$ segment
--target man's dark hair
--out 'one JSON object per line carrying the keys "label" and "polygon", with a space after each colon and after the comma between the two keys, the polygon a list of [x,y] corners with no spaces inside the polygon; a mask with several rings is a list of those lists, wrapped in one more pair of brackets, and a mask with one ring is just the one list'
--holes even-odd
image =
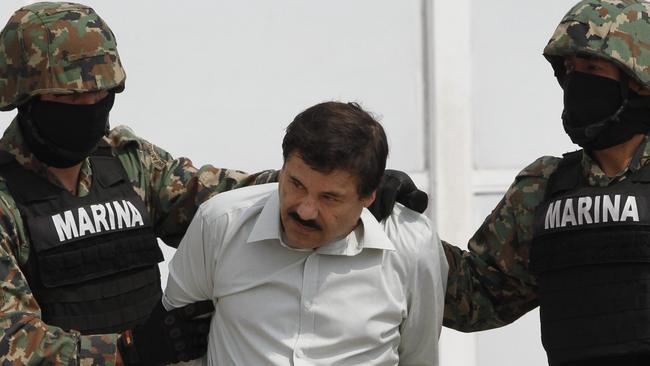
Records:
{"label": "man's dark hair", "polygon": [[369,113],[365,111],[356,103],[324,102],[311,107],[297,115],[288,127],[282,144],[284,161],[293,153],[299,154],[303,161],[313,169],[323,173],[329,173],[336,169],[344,169],[358,178],[357,191],[360,197],[367,197],[377,188],[380,182],[385,168],[388,151],[387,139],[383,128]]}

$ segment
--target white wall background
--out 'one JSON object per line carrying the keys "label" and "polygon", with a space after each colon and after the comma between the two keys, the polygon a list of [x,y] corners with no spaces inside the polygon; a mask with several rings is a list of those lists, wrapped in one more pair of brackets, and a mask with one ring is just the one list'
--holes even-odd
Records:
{"label": "white wall background", "polygon": [[[558,155],[573,148],[560,126],[561,92],[541,52],[558,21],[574,0],[555,0],[542,2],[447,0],[344,0],[310,1],[290,0],[200,1],[143,0],[126,2],[86,0],[105,19],[115,33],[127,75],[127,90],[117,97],[111,120],[113,124],[128,124],[139,134],[176,155],[190,156],[197,166],[206,163],[249,171],[281,167],[280,144],[284,127],[303,109],[322,100],[356,101],[379,116],[387,131],[391,147],[389,166],[408,171],[431,196],[429,213],[438,226],[441,237],[462,247],[499,199],[518,171],[540,155]],[[506,328],[469,335],[447,330],[443,331],[441,365],[472,366],[546,365],[535,311]],[[0,9],[3,24],[15,9],[32,1],[1,0]],[[13,113],[1,113],[0,128],[4,128],[13,117]]]}
{"label": "white wall background", "polygon": [[[534,3],[511,0],[499,0],[488,2],[465,0],[448,1],[434,0],[429,15],[433,37],[433,46],[429,53],[434,72],[429,75],[429,84],[434,86],[435,94],[427,100],[435,109],[433,123],[435,130],[432,140],[436,143],[432,187],[435,196],[438,227],[441,237],[462,246],[496,204],[518,171],[541,155],[558,155],[573,148],[560,126],[561,92],[550,67],[540,53],[563,14],[573,5],[573,0],[558,0]],[[468,335],[445,329],[441,343],[441,365],[484,366],[539,366],[547,364],[540,338],[538,315],[536,309],[506,328]]]}

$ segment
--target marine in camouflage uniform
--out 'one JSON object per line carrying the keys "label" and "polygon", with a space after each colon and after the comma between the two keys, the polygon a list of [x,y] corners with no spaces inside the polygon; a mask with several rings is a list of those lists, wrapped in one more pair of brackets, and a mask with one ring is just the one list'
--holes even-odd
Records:
{"label": "marine in camouflage uniform", "polygon": [[[17,10],[0,34],[0,110],[12,110],[38,95],[82,93],[109,90],[117,93],[124,89],[125,74],[120,62],[113,33],[91,9],[78,4],[60,3],[37,3]],[[0,365],[32,365],[49,364],[80,365],[114,365],[116,361],[116,346],[117,334],[83,335],[74,330],[67,331],[44,323],[41,318],[41,310],[21,269],[30,256],[30,241],[23,221],[4,179],[0,179]],[[122,164],[137,195],[143,200],[154,227],[154,234],[172,247],[177,245],[198,206],[214,194],[241,186],[266,182],[276,179],[272,170],[251,176],[240,171],[220,169],[207,165],[197,169],[188,158],[174,159],[169,153],[139,137],[126,127],[116,127],[104,139]],[[36,158],[27,145],[18,123],[15,119],[6,130],[0,142],[0,149],[10,154],[20,166],[59,187],[64,186],[47,166]],[[88,158],[82,160],[76,194],[79,198],[88,194],[94,173]]]}
{"label": "marine in camouflage uniform", "polygon": [[[534,250],[540,208],[548,201],[547,192],[554,184],[554,174],[570,156],[584,188],[596,192],[618,186],[639,176],[648,165],[650,158],[650,145],[646,136],[636,134],[634,145],[630,145],[630,141],[615,141],[629,148],[624,152],[620,148],[614,155],[625,163],[613,173],[598,152],[608,148],[607,144],[600,146],[592,144],[601,137],[610,138],[627,120],[602,116],[601,120],[591,125],[596,127],[590,132],[583,127],[577,132],[564,120],[565,128],[574,141],[585,148],[562,158],[547,156],[539,158],[520,172],[501,200],[468,243],[469,251],[464,251],[448,243],[444,243],[449,266],[444,325],[465,332],[485,330],[509,324],[542,303],[539,271],[531,266],[531,254]],[[581,58],[581,62],[604,61],[620,70],[620,90],[634,89],[634,96],[642,102],[634,106],[643,113],[638,115],[646,132],[650,123],[650,111],[647,107],[647,97],[650,86],[650,3],[634,0],[584,0],[575,5],[564,17],[544,50],[544,55],[551,63],[565,94],[565,115],[570,107],[566,79],[573,70],[569,70],[566,61]],[[548,346],[554,342],[543,334],[552,327],[545,323],[544,305],[542,305],[542,327],[543,339],[552,365],[635,365],[648,364],[648,347],[650,320],[645,314],[636,318],[642,329],[615,329],[638,343],[631,344],[621,341],[616,352],[606,349],[608,335],[589,329],[597,337],[605,337],[602,347],[605,351],[596,351],[589,360],[576,357],[572,360],[555,360]],[[602,303],[614,303],[644,290],[626,289],[619,294],[603,299]],[[647,314],[646,302],[642,301],[628,304],[616,304],[628,309],[637,307]],[[575,303],[567,302],[559,312],[570,313],[581,299],[574,299]],[[587,105],[586,112],[599,108],[595,99]],[[643,262],[648,259],[634,257],[628,260],[630,269],[636,260]],[[599,265],[621,264],[613,260],[604,264],[590,263]],[[623,279],[622,282],[636,282],[637,278]],[[588,305],[597,308],[601,302],[595,301]],[[593,326],[597,328],[604,324],[596,322]],[[618,255],[615,245],[612,256]],[[613,316],[618,316],[626,311],[619,311]],[[598,70],[584,71],[598,74]],[[642,271],[649,272],[641,263]],[[604,326],[599,332],[608,332]],[[595,243],[599,240],[597,236],[592,238]]]}
{"label": "marine in camouflage uniform", "polygon": [[[4,181],[0,179],[0,298],[2,305],[0,309],[0,354],[3,361],[18,364],[114,365],[117,334],[83,336],[74,331],[67,333],[56,327],[49,326],[41,321],[40,309],[19,267],[27,262],[29,252],[29,242],[19,213]],[[106,139],[115,149],[118,158],[122,161],[136,192],[142,198],[155,225],[155,234],[171,247],[177,245],[199,204],[216,193],[251,184],[263,183],[274,179],[271,172],[254,175],[248,175],[240,171],[220,169],[207,165],[197,169],[187,158],[174,159],[167,152],[136,136],[126,126],[114,128]],[[32,170],[54,184],[60,184],[25,148],[21,135],[15,123],[11,123],[0,142],[0,149],[11,152],[26,169]],[[93,172],[87,159],[82,165],[79,179],[78,196],[87,195]]]}

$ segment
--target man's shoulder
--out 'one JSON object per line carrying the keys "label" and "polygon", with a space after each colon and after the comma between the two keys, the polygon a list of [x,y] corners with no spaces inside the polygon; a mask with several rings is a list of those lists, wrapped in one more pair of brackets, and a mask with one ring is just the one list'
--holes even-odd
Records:
{"label": "man's shoulder", "polygon": [[562,159],[561,157],[549,156],[542,156],[527,166],[518,173],[516,179],[520,180],[528,178],[541,178],[547,180],[554,173]]}
{"label": "man's shoulder", "polygon": [[111,129],[108,135],[104,138],[106,142],[114,148],[118,154],[131,153],[137,150],[143,150],[146,154],[154,156],[161,160],[166,160],[171,159],[170,154],[152,143],[136,134],[130,126],[120,125]]}
{"label": "man's shoulder", "polygon": [[17,235],[21,237],[24,229],[22,219],[17,205],[11,193],[8,188],[5,178],[0,175],[0,237],[4,238],[2,244],[7,245],[5,249],[8,253],[17,254],[20,256],[19,260],[26,261],[28,253],[27,243],[22,243],[26,245],[19,245]]}
{"label": "man's shoulder", "polygon": [[17,205],[14,199],[13,195],[9,189],[8,183],[6,178],[0,174],[0,218],[5,217],[10,211],[17,210]]}
{"label": "man's shoulder", "polygon": [[383,222],[384,230],[396,249],[387,253],[387,257],[392,268],[399,273],[403,283],[408,283],[423,273],[432,273],[436,276],[440,275],[443,282],[446,282],[446,275],[448,267],[442,244],[430,220],[424,215],[400,205],[396,204],[390,216]]}
{"label": "man's shoulder", "polygon": [[[168,152],[154,144],[139,136],[128,126],[121,125],[112,129],[104,139],[113,149],[115,155],[120,158],[129,176],[135,179],[142,171],[163,170],[173,158]],[[189,169],[194,169],[191,165]]]}
{"label": "man's shoulder", "polygon": [[435,232],[429,219],[423,214],[417,212],[397,203],[392,212],[382,223],[385,232],[395,247],[397,253],[401,255],[417,255],[417,253],[434,244]]}
{"label": "man's shoulder", "polygon": [[277,191],[278,183],[268,183],[238,188],[217,194],[202,204],[199,209],[199,213],[202,217],[211,219],[257,207],[261,208],[265,205],[272,193]]}
{"label": "man's shoulder", "polygon": [[511,204],[516,204],[528,209],[534,209],[543,198],[550,177],[557,169],[563,158],[552,156],[544,156],[537,159],[518,173],[513,183],[508,189],[505,195],[507,201]]}
{"label": "man's shoulder", "polygon": [[123,148],[130,145],[142,145],[143,139],[137,136],[133,130],[129,127],[124,125],[120,125],[111,129],[106,137],[106,141],[115,148]]}

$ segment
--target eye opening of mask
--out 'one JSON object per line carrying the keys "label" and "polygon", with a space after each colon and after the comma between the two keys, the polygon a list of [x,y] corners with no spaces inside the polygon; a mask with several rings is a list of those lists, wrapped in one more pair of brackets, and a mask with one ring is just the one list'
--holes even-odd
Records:
{"label": "eye opening of mask", "polygon": [[109,113],[114,103],[114,93],[110,92],[106,97],[93,104],[72,104],[49,101],[44,101],[39,98],[33,98],[27,103],[20,106],[18,119],[22,134],[31,152],[41,161],[51,166],[63,168],[72,166],[82,161],[96,149],[97,145],[103,136],[107,135],[109,128]]}
{"label": "eye opening of mask", "polygon": [[67,104],[87,105],[96,104],[100,102],[111,94],[115,94],[115,91],[111,90],[98,90],[94,91],[73,91],[65,93],[60,93],[42,94],[36,97],[43,101],[55,102]]}
{"label": "eye opening of mask", "polygon": [[607,60],[595,55],[590,54],[585,52],[578,52],[578,53],[562,56],[545,56],[550,63],[554,71],[554,75],[561,87],[564,85],[567,76],[570,72],[567,71],[566,63],[568,58],[573,57],[585,59],[589,60],[596,59]]}

